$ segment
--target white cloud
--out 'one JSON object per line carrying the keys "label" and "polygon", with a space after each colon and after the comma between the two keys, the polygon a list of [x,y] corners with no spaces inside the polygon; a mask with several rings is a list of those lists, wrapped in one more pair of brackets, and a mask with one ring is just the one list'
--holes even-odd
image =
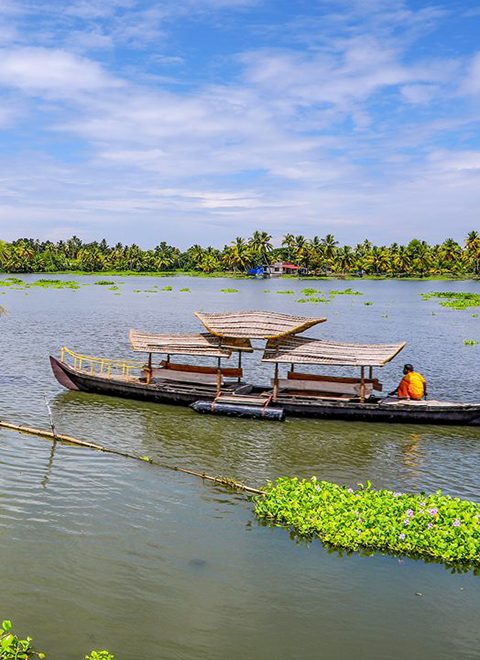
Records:
{"label": "white cloud", "polygon": [[106,74],[98,64],[85,58],[81,58],[65,51],[42,48],[20,48],[0,51],[0,84],[20,88],[27,92],[52,92],[62,95],[77,91],[94,91],[106,88],[118,87],[120,83]]}

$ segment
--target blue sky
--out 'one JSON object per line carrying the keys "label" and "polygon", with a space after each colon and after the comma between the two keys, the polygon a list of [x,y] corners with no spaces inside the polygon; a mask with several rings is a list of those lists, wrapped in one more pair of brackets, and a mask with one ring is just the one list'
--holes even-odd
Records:
{"label": "blue sky", "polygon": [[24,235],[55,240],[76,234],[85,240],[106,239],[152,246],[164,239],[182,247],[195,243],[219,245],[260,228],[269,231],[278,243],[286,231],[309,236],[333,233],[343,243],[355,243],[366,237],[378,244],[408,241],[412,236],[436,242],[451,236],[460,240],[480,222],[480,4],[472,1],[434,3],[385,0],[52,0],[0,0],[0,237],[7,241]]}

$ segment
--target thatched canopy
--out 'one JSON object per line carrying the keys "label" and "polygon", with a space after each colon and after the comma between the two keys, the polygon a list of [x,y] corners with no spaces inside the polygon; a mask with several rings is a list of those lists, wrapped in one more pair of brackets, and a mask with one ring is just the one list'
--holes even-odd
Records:
{"label": "thatched canopy", "polygon": [[383,366],[395,357],[405,347],[405,342],[390,344],[363,344],[343,343],[326,340],[320,340],[304,337],[290,337],[279,340],[269,340],[262,361],[266,362],[281,363],[313,364],[335,366]]}
{"label": "thatched canopy", "polygon": [[255,311],[241,312],[209,313],[195,312],[196,316],[212,335],[219,337],[261,339],[276,339],[301,332],[319,323],[326,321],[326,317],[317,318],[297,316],[277,312]]}
{"label": "thatched canopy", "polygon": [[170,335],[166,334],[152,334],[132,329],[129,333],[129,340],[134,351],[153,353],[162,353],[174,355],[190,355],[227,358],[231,356],[232,351],[251,351],[252,348],[249,341],[241,340],[233,340],[228,342],[226,346],[222,345],[220,339],[207,333]]}

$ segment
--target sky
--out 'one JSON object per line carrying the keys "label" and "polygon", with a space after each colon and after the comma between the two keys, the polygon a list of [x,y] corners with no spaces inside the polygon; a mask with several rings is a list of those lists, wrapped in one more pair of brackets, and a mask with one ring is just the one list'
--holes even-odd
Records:
{"label": "sky", "polygon": [[269,232],[279,245],[283,233],[323,236],[332,232],[340,242],[353,244],[367,237],[376,244],[404,243],[415,237],[437,243],[450,236],[461,242],[469,231],[480,230],[480,3],[468,0],[433,3],[397,0],[95,0],[0,0],[0,240],[30,237],[57,241],[75,234],[86,241],[105,239],[151,247],[163,240],[183,248],[194,243],[219,246],[259,229]]}

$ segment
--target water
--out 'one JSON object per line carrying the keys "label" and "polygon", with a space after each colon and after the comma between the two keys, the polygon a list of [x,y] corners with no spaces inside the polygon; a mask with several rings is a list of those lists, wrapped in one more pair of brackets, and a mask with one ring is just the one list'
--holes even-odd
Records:
{"label": "water", "polygon": [[[441,565],[377,555],[370,557],[330,554],[318,543],[297,543],[283,529],[264,527],[255,520],[249,500],[186,475],[82,449],[51,444],[2,430],[0,434],[0,556],[2,596],[0,616],[12,618],[20,631],[31,634],[52,659],[77,660],[91,648],[109,647],[119,660],[180,659],[325,657],[329,658],[478,658],[480,582],[472,573],[454,574]],[[297,304],[300,295],[276,294],[272,292],[310,286],[326,291],[350,286],[349,282],[243,281],[176,278],[118,278],[121,295],[92,284],[97,278],[80,277],[81,290],[6,290],[0,301],[10,312],[1,319],[0,417],[45,428],[48,424],[43,396],[49,396],[59,431],[147,455],[167,463],[235,477],[255,486],[282,474],[313,475],[351,485],[370,479],[375,486],[414,491],[442,488],[446,492],[480,501],[480,431],[474,428],[377,425],[290,419],[283,424],[195,415],[191,410],[63,391],[52,378],[47,358],[64,344],[81,352],[114,357],[131,356],[127,336],[129,327],[162,331],[197,330],[193,310],[268,309],[328,317],[328,321],[307,334],[356,341],[409,341],[403,355],[379,373],[387,391],[396,387],[403,362],[410,361],[427,376],[432,397],[479,401],[480,346],[464,346],[463,339],[480,339],[480,320],[470,313],[443,309],[435,301],[423,302],[418,293],[436,290],[480,291],[480,283],[363,281],[351,284],[364,296],[339,296],[327,305]],[[244,365],[254,379],[266,382],[272,371],[247,359]],[[175,287],[173,292],[145,293],[155,285]],[[219,293],[221,288],[239,288],[236,294]]]}

